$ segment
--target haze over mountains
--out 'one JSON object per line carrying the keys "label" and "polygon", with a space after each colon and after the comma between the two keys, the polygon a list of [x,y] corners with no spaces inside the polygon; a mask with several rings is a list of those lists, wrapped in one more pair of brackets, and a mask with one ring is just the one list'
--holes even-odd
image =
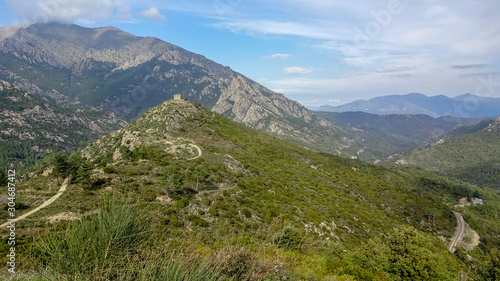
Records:
{"label": "haze over mountains", "polygon": [[469,94],[462,95],[452,98],[442,95],[428,97],[422,94],[414,93],[404,95],[394,95],[378,97],[368,100],[360,100],[350,103],[338,106],[332,106],[326,105],[319,107],[316,111],[336,112],[359,111],[376,114],[424,114],[432,117],[451,116],[466,118],[495,117],[500,117],[500,98],[496,98],[482,97]]}

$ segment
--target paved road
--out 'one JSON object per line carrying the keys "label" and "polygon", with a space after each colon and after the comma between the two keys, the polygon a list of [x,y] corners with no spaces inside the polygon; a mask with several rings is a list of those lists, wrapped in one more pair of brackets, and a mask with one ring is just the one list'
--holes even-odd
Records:
{"label": "paved road", "polygon": [[454,212],[455,215],[457,220],[457,228],[449,246],[449,251],[453,253],[455,252],[457,246],[462,239],[465,233],[465,222],[461,214]]}
{"label": "paved road", "polygon": [[13,220],[0,225],[0,228],[3,228],[9,225],[13,222],[16,222],[21,220],[37,212],[43,208],[48,206],[51,204],[62,195],[64,191],[65,191],[68,184],[69,178],[66,178],[56,195],[55,195],[46,201],[36,208],[16,218],[15,221]]}

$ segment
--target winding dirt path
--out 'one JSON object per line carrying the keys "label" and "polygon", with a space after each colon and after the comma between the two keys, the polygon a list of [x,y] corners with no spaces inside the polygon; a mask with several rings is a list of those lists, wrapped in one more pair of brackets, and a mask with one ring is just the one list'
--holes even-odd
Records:
{"label": "winding dirt path", "polygon": [[457,228],[449,246],[449,251],[453,253],[454,253],[458,244],[462,239],[465,233],[465,223],[463,218],[462,215],[456,212],[452,212],[455,214],[457,221]]}
{"label": "winding dirt path", "polygon": [[39,206],[32,210],[12,220],[0,225],[0,228],[3,228],[9,225],[14,222],[17,222],[31,215],[48,206],[61,196],[66,189],[68,184],[69,178],[66,178],[62,184],[61,187],[57,193],[57,194],[52,197],[43,203]]}
{"label": "winding dirt path", "polygon": [[192,144],[189,145],[196,147],[194,148],[197,149],[198,153],[198,156],[188,159],[187,158],[188,162],[190,160],[194,160],[202,156],[202,152],[201,148],[198,145]]}

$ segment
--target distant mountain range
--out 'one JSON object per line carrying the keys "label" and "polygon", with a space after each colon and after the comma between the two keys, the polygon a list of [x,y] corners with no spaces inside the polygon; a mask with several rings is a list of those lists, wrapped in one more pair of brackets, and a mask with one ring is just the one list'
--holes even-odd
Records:
{"label": "distant mountain range", "polygon": [[432,117],[449,116],[454,116],[466,118],[491,117],[500,117],[500,98],[491,98],[483,97],[467,94],[452,98],[442,95],[428,97],[422,94],[414,93],[404,95],[393,95],[378,97],[368,100],[360,100],[350,103],[338,106],[334,106],[324,105],[318,108],[317,111],[336,112],[363,111],[362,112],[377,114],[424,114]]}

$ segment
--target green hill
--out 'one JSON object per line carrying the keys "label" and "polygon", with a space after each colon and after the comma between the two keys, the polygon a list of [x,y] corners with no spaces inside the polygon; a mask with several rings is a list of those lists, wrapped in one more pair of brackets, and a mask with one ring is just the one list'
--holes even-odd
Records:
{"label": "green hill", "polygon": [[452,132],[447,136],[431,144],[424,148],[407,155],[397,155],[390,160],[401,164],[418,166],[431,171],[435,171],[446,176],[459,179],[465,181],[478,185],[491,187],[500,190],[500,130],[498,130],[498,120],[467,127],[468,126],[461,127]]}
{"label": "green hill", "polygon": [[[455,280],[458,275],[474,278],[491,278],[499,268],[498,259],[500,198],[497,193],[489,189],[481,189],[415,169],[389,169],[335,156],[313,152],[249,128],[187,101],[168,101],[144,113],[141,118],[74,154],[66,161],[64,157],[56,157],[52,176],[36,175],[19,183],[17,202],[29,210],[54,193],[56,179],[68,176],[72,179],[67,191],[53,204],[23,221],[17,235],[23,237],[19,244],[20,270],[51,279],[92,280]],[[462,249],[455,255],[448,252],[447,245],[455,230],[454,206],[459,199],[478,191],[486,201],[484,205],[461,210],[466,220],[481,236],[483,244],[469,253],[470,261]]]}

